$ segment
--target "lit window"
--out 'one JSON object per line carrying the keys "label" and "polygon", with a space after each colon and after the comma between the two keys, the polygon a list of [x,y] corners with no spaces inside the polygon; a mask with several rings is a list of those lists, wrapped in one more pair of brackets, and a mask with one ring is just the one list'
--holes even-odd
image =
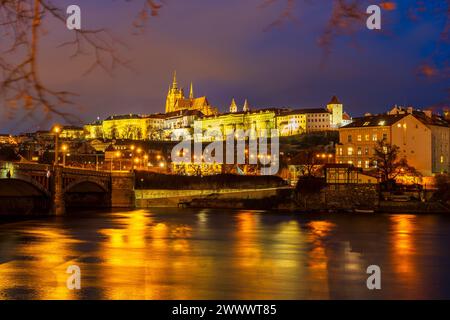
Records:
{"label": "lit window", "polygon": [[365,162],[365,167],[367,170],[370,166],[370,162],[371,161],[367,160]]}
{"label": "lit window", "polygon": [[372,140],[375,141],[379,140],[378,139],[377,134],[373,134],[372,136]]}
{"label": "lit window", "polygon": [[383,120],[379,122],[378,125],[380,126],[384,126],[386,122]]}
{"label": "lit window", "polygon": [[440,160],[441,164],[444,163],[444,157],[445,156],[441,155]]}
{"label": "lit window", "polygon": [[362,155],[362,151],[361,147],[358,147],[357,152],[358,155]]}
{"label": "lit window", "polygon": [[370,140],[370,135],[368,134],[365,135],[365,140],[368,141]]}
{"label": "lit window", "polygon": [[353,155],[353,149],[354,148],[350,147],[348,149],[348,155],[351,156]]}
{"label": "lit window", "polygon": [[360,135],[357,136],[357,141],[362,141],[362,136]]}
{"label": "lit window", "polygon": [[371,122],[366,122],[362,125],[364,126],[368,126],[370,123]]}
{"label": "lit window", "polygon": [[359,159],[357,164],[358,168],[361,168],[362,166],[362,161],[360,160]]}

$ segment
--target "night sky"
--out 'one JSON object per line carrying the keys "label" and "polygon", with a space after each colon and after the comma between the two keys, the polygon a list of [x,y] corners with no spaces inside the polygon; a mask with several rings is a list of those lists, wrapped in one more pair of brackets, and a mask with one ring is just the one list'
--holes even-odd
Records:
{"label": "night sky", "polygon": [[[354,117],[367,112],[384,112],[394,104],[411,105],[421,108],[448,101],[448,79],[441,76],[426,78],[418,75],[418,69],[424,62],[441,68],[450,54],[449,45],[436,45],[445,21],[429,14],[420,20],[411,20],[405,4],[409,1],[400,1],[396,11],[383,11],[383,33],[369,31],[363,22],[353,36],[339,36],[333,45],[331,54],[326,57],[317,40],[324,30],[331,12],[330,1],[314,1],[299,4],[293,13],[297,20],[287,22],[281,26],[266,29],[284,9],[280,5],[264,8],[259,7],[263,0],[171,0],[162,8],[158,17],[151,17],[143,35],[133,35],[132,22],[142,5],[142,1],[95,1],[77,0],[73,1],[55,1],[59,5],[78,4],[82,8],[82,28],[105,27],[128,46],[120,50],[120,55],[130,61],[134,70],[116,69],[111,77],[99,69],[84,77],[83,75],[93,58],[88,56],[70,59],[71,49],[56,47],[60,43],[71,39],[71,33],[60,23],[48,19],[45,25],[46,33],[40,55],[42,76],[50,86],[78,93],[77,103],[82,107],[73,107],[73,113],[87,122],[113,114],[164,112],[165,99],[173,71],[177,70],[179,85],[184,87],[187,95],[190,81],[194,82],[195,95],[206,95],[211,103],[223,111],[227,110],[233,96],[241,107],[246,97],[253,108],[274,107],[309,108],[324,106],[334,94],[344,103],[344,109]],[[1,132],[46,129],[46,124],[29,121],[20,122],[3,119],[0,123]]]}

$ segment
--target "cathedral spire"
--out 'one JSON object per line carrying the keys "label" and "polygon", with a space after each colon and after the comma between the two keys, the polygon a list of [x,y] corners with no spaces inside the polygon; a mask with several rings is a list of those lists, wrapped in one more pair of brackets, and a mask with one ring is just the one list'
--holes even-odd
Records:
{"label": "cathedral spire", "polygon": [[230,107],[230,113],[236,113],[237,111],[237,105],[235,100],[233,97]]}
{"label": "cathedral spire", "polygon": [[174,71],[173,80],[172,89],[178,89],[177,84],[177,77],[176,70]]}
{"label": "cathedral spire", "polygon": [[194,99],[194,95],[193,84],[191,81],[190,88],[190,93],[189,97],[190,99]]}

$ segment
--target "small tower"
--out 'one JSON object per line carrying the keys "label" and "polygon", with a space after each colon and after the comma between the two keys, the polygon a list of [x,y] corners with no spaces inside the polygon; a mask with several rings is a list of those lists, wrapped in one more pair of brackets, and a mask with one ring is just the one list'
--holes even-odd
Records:
{"label": "small tower", "polygon": [[250,110],[248,101],[246,98],[243,108],[243,112],[249,112]]}
{"label": "small tower", "polygon": [[331,100],[327,105],[327,109],[331,114],[331,127],[336,129],[342,126],[343,118],[343,105],[338,99],[336,96],[333,96]]}
{"label": "small tower", "polygon": [[231,103],[229,111],[231,112],[229,113],[237,113],[238,110],[237,105],[234,98],[233,98]]}
{"label": "small tower", "polygon": [[189,99],[194,99],[194,95],[193,84],[192,81],[190,85],[190,90]]}

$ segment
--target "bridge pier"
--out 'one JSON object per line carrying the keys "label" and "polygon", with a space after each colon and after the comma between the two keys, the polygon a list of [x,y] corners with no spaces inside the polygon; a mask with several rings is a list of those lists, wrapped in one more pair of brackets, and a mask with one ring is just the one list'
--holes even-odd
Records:
{"label": "bridge pier", "polygon": [[65,204],[64,200],[63,181],[63,168],[59,166],[55,166],[53,172],[52,204],[52,210],[51,214],[58,216],[65,214]]}
{"label": "bridge pier", "polygon": [[134,176],[134,173],[127,173],[111,172],[111,208],[134,208],[135,206]]}

